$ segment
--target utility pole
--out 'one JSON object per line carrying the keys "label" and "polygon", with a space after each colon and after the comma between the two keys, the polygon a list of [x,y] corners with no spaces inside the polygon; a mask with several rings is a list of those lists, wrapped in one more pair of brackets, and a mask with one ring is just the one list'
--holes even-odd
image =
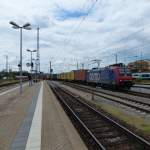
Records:
{"label": "utility pole", "polygon": [[80,64],[82,65],[82,69],[84,69],[84,63]]}
{"label": "utility pole", "polygon": [[140,69],[142,73],[142,67],[143,69],[142,62],[142,50],[141,53],[141,68]]}
{"label": "utility pole", "polygon": [[9,70],[8,68],[9,71],[7,72],[11,72],[11,65],[9,63]]}
{"label": "utility pole", "polygon": [[118,56],[119,55],[115,54],[115,59],[116,65],[118,62]]}
{"label": "utility pole", "polygon": [[78,61],[77,63],[77,71],[78,69]]}
{"label": "utility pole", "polygon": [[51,66],[51,60],[50,62],[50,80],[51,78],[52,69]]}
{"label": "utility pole", "polygon": [[6,59],[6,72],[8,72],[8,55],[5,55]]}
{"label": "utility pole", "polygon": [[39,32],[40,28],[38,26],[37,31],[37,64],[35,65],[37,65],[36,69],[39,74],[40,72],[40,58],[39,45]]}

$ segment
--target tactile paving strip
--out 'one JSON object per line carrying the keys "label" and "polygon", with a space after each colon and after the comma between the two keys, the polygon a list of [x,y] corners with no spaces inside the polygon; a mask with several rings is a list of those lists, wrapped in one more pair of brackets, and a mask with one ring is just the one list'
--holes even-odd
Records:
{"label": "tactile paving strip", "polygon": [[39,93],[40,87],[39,87],[38,91],[34,97],[30,105],[28,110],[27,115],[23,121],[21,126],[17,133],[15,138],[10,148],[10,150],[25,150],[26,144],[28,137],[31,125],[33,118],[34,113],[36,106]]}

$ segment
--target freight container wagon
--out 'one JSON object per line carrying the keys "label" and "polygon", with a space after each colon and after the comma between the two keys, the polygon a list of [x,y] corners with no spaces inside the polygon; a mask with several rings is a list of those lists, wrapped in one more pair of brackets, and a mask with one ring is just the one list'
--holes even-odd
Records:
{"label": "freight container wagon", "polygon": [[74,71],[70,71],[72,72],[68,72],[68,81],[74,81],[75,79]]}
{"label": "freight container wagon", "polygon": [[90,84],[98,85],[99,82],[100,84],[100,70],[94,69],[90,70],[87,72],[86,78],[86,82]]}
{"label": "freight container wagon", "polygon": [[86,82],[86,78],[87,70],[82,70],[84,69],[80,70],[75,70],[74,73],[74,77],[75,75],[74,79],[75,81],[82,82]]}

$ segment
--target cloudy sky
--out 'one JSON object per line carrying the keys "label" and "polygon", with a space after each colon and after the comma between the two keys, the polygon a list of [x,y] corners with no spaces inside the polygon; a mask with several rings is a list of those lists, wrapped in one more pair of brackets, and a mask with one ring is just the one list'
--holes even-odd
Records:
{"label": "cloudy sky", "polygon": [[84,62],[84,67],[90,68],[97,64],[91,65],[93,59],[102,59],[101,66],[105,66],[115,62],[115,54],[118,54],[118,62],[122,62],[126,63],[138,59],[150,59],[150,0],[76,0],[3,0],[0,5],[0,71],[5,67],[5,55],[8,55],[10,67],[17,70],[17,65],[19,61],[19,30],[14,30],[9,23],[9,21],[14,21],[20,25],[30,22],[32,26],[32,31],[23,30],[23,68],[27,69],[25,64],[30,61],[30,56],[26,51],[26,49],[36,49],[36,28],[40,26],[40,45],[41,67],[42,71],[48,72],[49,62],[51,60],[55,72],[65,71],[77,68],[77,61],[79,69]]}

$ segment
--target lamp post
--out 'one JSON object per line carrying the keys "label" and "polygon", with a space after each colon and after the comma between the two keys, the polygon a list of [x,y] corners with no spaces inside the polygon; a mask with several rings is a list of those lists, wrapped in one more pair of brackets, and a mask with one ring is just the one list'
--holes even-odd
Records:
{"label": "lamp post", "polygon": [[34,61],[35,67],[35,77],[34,75],[35,78],[35,82],[37,82],[37,64],[38,60],[33,58],[31,59]]}
{"label": "lamp post", "polygon": [[35,50],[31,50],[27,49],[27,51],[31,53],[31,73],[33,69],[33,64],[32,59],[33,61],[32,57],[32,53],[37,51]]}
{"label": "lamp post", "polygon": [[20,74],[20,94],[22,94],[22,31],[23,29],[27,30],[31,30],[31,26],[30,23],[27,23],[22,26],[20,26],[14,22],[12,21],[8,22],[11,24],[14,29],[20,29],[20,62],[18,66],[19,66]]}

